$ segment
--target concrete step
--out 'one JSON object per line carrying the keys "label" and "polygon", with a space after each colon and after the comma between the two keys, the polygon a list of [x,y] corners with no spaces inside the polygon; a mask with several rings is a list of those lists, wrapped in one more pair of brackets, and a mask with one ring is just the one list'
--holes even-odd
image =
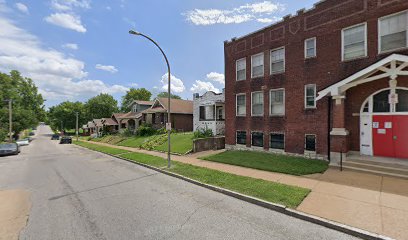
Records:
{"label": "concrete step", "polygon": [[367,172],[376,174],[380,175],[404,178],[408,179],[408,168],[397,166],[399,167],[393,166],[389,166],[387,163],[387,166],[381,166],[383,165],[377,163],[373,164],[364,162],[356,161],[348,161],[350,160],[343,162],[343,168],[362,172]]}
{"label": "concrete step", "polygon": [[388,167],[393,168],[404,169],[408,170],[408,160],[401,160],[397,162],[395,161],[391,161],[387,162],[386,160],[382,161],[371,160],[355,159],[350,158],[345,161],[349,162],[363,164],[373,165],[383,167]]}

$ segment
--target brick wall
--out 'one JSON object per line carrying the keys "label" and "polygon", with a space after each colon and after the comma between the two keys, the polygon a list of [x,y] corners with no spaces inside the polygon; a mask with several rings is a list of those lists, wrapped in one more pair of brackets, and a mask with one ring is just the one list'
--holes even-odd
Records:
{"label": "brick wall", "polygon": [[[404,10],[408,9],[408,0],[351,0],[345,1],[327,0],[319,3],[311,10],[298,12],[297,16],[287,17],[283,21],[272,26],[258,31],[242,38],[225,43],[224,50],[225,59],[226,95],[226,144],[235,145],[235,130],[247,130],[247,142],[250,147],[250,132],[256,130],[263,131],[265,135],[265,150],[269,147],[269,139],[268,134],[273,131],[284,132],[285,136],[286,152],[304,153],[304,134],[317,134],[317,154],[327,155],[328,115],[328,103],[327,98],[317,101],[317,109],[305,110],[304,105],[304,85],[309,84],[316,84],[319,91],[365,68],[392,53],[378,55],[378,18]],[[341,32],[343,28],[358,24],[367,22],[368,52],[368,57],[350,61],[343,62],[341,56]],[[346,109],[347,119],[346,126],[351,129],[352,136],[349,143],[352,149],[358,149],[358,138],[356,134],[358,127],[358,119],[350,117],[349,104],[354,108],[362,103],[357,98],[359,89],[369,92],[384,86],[380,80],[372,83],[375,87],[360,87],[349,90]],[[285,88],[286,112],[285,117],[269,117],[269,90],[274,88]],[[286,66],[285,73],[270,76],[270,50],[278,48],[285,45],[286,57]],[[251,117],[251,95],[252,91],[264,91],[264,117]],[[251,55],[264,52],[264,77],[251,79]],[[304,59],[304,40],[315,36],[317,40],[317,58]],[[236,117],[235,108],[235,96],[239,93],[246,93],[247,113],[246,117]],[[242,58],[246,58],[246,72],[247,80],[236,82],[235,61]],[[392,52],[408,55],[408,49]],[[350,104],[349,100],[357,102]]]}

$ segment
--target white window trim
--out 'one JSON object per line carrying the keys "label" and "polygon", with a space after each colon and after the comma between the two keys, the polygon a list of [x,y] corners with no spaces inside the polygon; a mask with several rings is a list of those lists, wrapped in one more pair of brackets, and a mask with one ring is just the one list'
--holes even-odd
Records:
{"label": "white window trim", "polygon": [[[239,117],[243,117],[247,116],[246,108],[247,102],[246,93],[238,93],[240,94],[236,94],[236,108],[235,106],[236,116]],[[237,102],[238,96],[245,96],[245,114],[239,115],[238,112],[237,108],[238,106],[238,100]]]}
{"label": "white window trim", "polygon": [[[263,131],[259,131],[259,130],[257,131],[251,131],[250,137],[251,139],[251,147],[260,148],[266,147],[265,146],[265,135]],[[260,133],[264,136],[262,137],[263,141],[263,145],[262,147],[256,146],[253,145],[253,141],[252,134],[255,133]]]}
{"label": "white window trim", "polygon": [[[253,114],[253,94],[255,93],[259,93],[263,94],[263,91],[253,91],[255,92],[251,92],[251,116],[259,117],[260,116],[264,116],[265,112],[264,114],[264,102],[263,105],[263,113],[261,114]],[[265,100],[264,98],[263,100]]]}
{"label": "white window trim", "polygon": [[[304,152],[307,152],[316,153],[317,149],[316,151],[317,147],[317,135],[315,134],[305,134],[304,137]],[[306,150],[306,136],[309,136],[310,135],[315,137],[315,151]]]}
{"label": "white window trim", "polygon": [[[304,103],[305,109],[316,109],[316,99],[317,89],[316,84],[307,84],[306,86],[305,84],[304,93]],[[314,88],[315,97],[314,102],[314,106],[307,106],[307,87],[309,86],[313,86]]]}
{"label": "white window trim", "polygon": [[[368,52],[367,31],[367,22],[363,22],[365,23],[361,23],[351,26],[347,27],[342,29],[341,34],[341,57],[342,61],[351,61],[357,59],[364,58],[368,56]],[[365,52],[364,56],[357,57],[349,59],[344,59],[344,31],[346,30],[360,26],[361,26],[364,25],[365,33],[364,42],[365,40],[364,48],[365,46]]]}
{"label": "white window trim", "polygon": [[[237,140],[237,138],[238,134],[236,133],[241,132],[245,132],[246,134],[246,138],[247,136],[247,131],[245,130],[236,130],[235,145],[245,146],[246,146],[247,142],[245,145],[243,144],[239,144]],[[252,137],[251,140],[252,142]]]}
{"label": "white window trim", "polygon": [[[304,53],[305,59],[308,59],[317,57],[317,38],[315,37],[307,39],[304,42]],[[314,40],[314,47],[315,53],[314,51],[314,56],[307,56],[307,41],[309,41],[310,40]]]}
{"label": "white window trim", "polygon": [[[259,78],[264,76],[265,74],[265,64],[264,53],[262,52],[251,56],[251,79],[254,78]],[[259,56],[262,55],[263,57],[263,74],[259,76],[253,76],[253,57],[255,57]]]}
{"label": "white window trim", "polygon": [[[246,76],[247,75],[246,72],[246,67],[247,69],[246,62],[246,58],[243,58],[236,60],[236,81],[245,81],[247,79]],[[241,80],[238,80],[238,61],[242,61],[240,60],[245,60],[245,79]]]}
{"label": "white window trim", "polygon": [[390,50],[385,51],[381,51],[381,24],[380,24],[382,19],[394,16],[405,12],[407,16],[407,23],[408,21],[408,10],[404,10],[399,12],[384,16],[378,19],[377,26],[378,24],[378,54],[382,54],[400,50],[407,49],[408,47],[408,26],[407,29],[407,41],[406,46],[401,48]]}
{"label": "white window trim", "polygon": [[[272,116],[285,116],[286,110],[285,92],[285,88],[278,88],[276,89],[270,89],[269,94],[269,115]],[[284,112],[281,114],[273,114],[271,110],[272,105],[272,101],[271,96],[272,91],[280,91],[278,90],[283,90],[283,100]]]}
{"label": "white window trim", "polygon": [[[285,46],[284,46],[270,50],[270,75],[279,74],[284,73],[286,70],[286,51]],[[284,50],[283,66],[283,70],[281,71],[277,71],[273,72],[272,69],[272,52],[275,51],[279,50],[282,49]]]}
{"label": "white window trim", "polygon": [[[285,151],[286,143],[286,137],[285,133],[281,132],[270,132],[269,137],[269,148],[277,151]],[[280,134],[284,136],[284,148],[282,149],[272,148],[270,143],[271,143],[272,138],[271,137],[272,134]]]}

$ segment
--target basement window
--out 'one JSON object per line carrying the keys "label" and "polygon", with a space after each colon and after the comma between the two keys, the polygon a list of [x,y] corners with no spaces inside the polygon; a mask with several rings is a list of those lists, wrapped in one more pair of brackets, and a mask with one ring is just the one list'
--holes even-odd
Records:
{"label": "basement window", "polygon": [[236,134],[236,144],[245,145],[246,145],[246,131],[237,131]]}
{"label": "basement window", "polygon": [[263,133],[261,132],[253,132],[252,135],[252,146],[258,147],[262,147],[264,146],[263,137]]}
{"label": "basement window", "polygon": [[271,133],[270,138],[270,148],[273,149],[279,149],[284,150],[284,134],[276,133]]}
{"label": "basement window", "polygon": [[306,151],[310,151],[315,152],[316,150],[316,135],[311,134],[307,134],[306,136],[305,134],[305,149]]}

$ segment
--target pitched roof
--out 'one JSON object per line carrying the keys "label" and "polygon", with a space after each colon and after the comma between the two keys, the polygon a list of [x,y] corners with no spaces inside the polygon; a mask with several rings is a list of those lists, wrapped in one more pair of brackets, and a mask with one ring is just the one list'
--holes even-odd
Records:
{"label": "pitched roof", "polygon": [[103,124],[109,126],[115,126],[119,124],[116,122],[117,121],[111,118],[103,118],[102,121]]}
{"label": "pitched roof", "polygon": [[135,104],[144,105],[149,105],[149,106],[153,105],[154,101],[148,101],[138,100],[134,100],[127,106],[129,107],[134,104],[137,103]]}
{"label": "pitched roof", "polygon": [[[170,102],[171,106],[170,107],[171,113],[188,114],[193,114],[193,101],[187,100],[175,99],[171,99]],[[166,98],[157,98],[157,99],[164,109],[167,111],[168,107],[168,99]]]}
{"label": "pitched roof", "polygon": [[92,121],[89,121],[87,124],[88,128],[92,128],[96,126],[95,125]]}
{"label": "pitched roof", "polygon": [[102,127],[103,126],[102,121],[102,119],[94,119],[93,121],[96,127]]}

